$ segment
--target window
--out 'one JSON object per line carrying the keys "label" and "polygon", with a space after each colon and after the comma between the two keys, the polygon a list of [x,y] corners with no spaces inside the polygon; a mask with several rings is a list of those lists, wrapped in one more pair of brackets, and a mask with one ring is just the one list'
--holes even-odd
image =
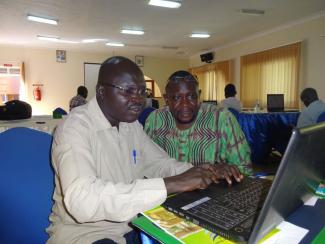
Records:
{"label": "window", "polygon": [[10,64],[3,64],[5,65],[0,65],[0,104],[4,103],[11,100],[21,99],[23,95],[24,91],[23,77],[24,73],[24,65],[22,64],[21,66],[17,66]]}
{"label": "window", "polygon": [[253,54],[246,55],[241,57],[241,100],[244,107],[253,107],[258,99],[261,107],[266,107],[267,101],[267,94],[284,94],[284,106],[287,108],[297,108],[299,104],[298,89],[298,80],[300,56],[300,42],[280,47]]}

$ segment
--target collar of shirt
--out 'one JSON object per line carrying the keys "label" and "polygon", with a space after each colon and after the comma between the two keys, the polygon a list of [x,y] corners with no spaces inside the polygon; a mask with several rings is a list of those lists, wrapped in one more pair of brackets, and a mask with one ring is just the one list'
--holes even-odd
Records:
{"label": "collar of shirt", "polygon": [[[94,130],[100,131],[103,130],[112,129],[114,128],[106,118],[100,108],[97,101],[96,97],[93,97],[88,104],[88,112],[91,117],[92,121],[93,119]],[[129,123],[123,122],[121,122],[119,127],[124,130],[127,131],[131,128],[129,128]]]}

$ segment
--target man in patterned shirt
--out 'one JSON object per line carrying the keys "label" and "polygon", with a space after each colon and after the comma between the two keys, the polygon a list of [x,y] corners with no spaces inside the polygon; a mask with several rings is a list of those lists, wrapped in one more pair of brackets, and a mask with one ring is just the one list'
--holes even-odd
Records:
{"label": "man in patterned shirt", "polygon": [[194,165],[200,165],[203,163],[225,163],[237,166],[242,173],[248,175],[252,175],[252,167],[250,157],[250,148],[240,127],[235,117],[226,109],[209,104],[200,104],[199,97],[200,94],[197,81],[188,71],[176,71],[169,79],[166,86],[166,93],[164,97],[167,106],[152,112],[146,121],[145,128],[146,133],[161,147],[172,157],[180,161],[192,163]]}
{"label": "man in patterned shirt", "polygon": [[88,89],[84,86],[79,86],[77,90],[77,95],[72,98],[69,103],[70,111],[75,107],[83,105],[87,103],[87,101],[86,99],[88,95]]}

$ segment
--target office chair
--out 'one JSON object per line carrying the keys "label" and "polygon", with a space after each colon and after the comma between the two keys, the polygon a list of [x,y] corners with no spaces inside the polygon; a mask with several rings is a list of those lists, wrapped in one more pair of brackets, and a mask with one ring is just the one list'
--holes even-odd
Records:
{"label": "office chair", "polygon": [[53,113],[56,113],[62,115],[67,115],[67,112],[63,109],[59,107],[57,108],[54,110],[53,109]]}
{"label": "office chair", "polygon": [[27,128],[17,127],[0,133],[0,148],[1,152],[0,173],[0,193],[1,199],[0,216],[0,243],[45,243],[48,238],[48,236],[45,230],[49,225],[48,219],[53,204],[52,197],[54,186],[54,176],[50,162],[50,151],[52,140],[52,136],[46,133]]}
{"label": "office chair", "polygon": [[322,112],[317,119],[317,123],[324,122],[325,120],[325,112]]}
{"label": "office chair", "polygon": [[145,126],[145,122],[147,118],[150,114],[152,112],[156,109],[152,107],[148,107],[144,109],[139,116],[138,121],[142,124],[143,128]]}

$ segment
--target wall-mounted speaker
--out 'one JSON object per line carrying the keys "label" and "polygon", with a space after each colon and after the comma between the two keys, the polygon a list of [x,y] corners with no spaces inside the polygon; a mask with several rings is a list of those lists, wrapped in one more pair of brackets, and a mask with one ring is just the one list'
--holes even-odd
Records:
{"label": "wall-mounted speaker", "polygon": [[211,52],[203,54],[200,55],[200,57],[202,62],[211,63],[213,59],[213,53]]}

